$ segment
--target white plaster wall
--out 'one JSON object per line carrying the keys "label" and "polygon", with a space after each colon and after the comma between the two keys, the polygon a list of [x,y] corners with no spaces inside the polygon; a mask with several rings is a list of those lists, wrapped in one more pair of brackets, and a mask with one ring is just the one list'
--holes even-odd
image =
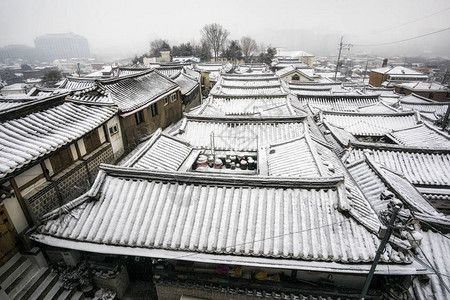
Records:
{"label": "white plaster wall", "polygon": [[20,187],[21,187],[28,182],[38,176],[42,174],[43,174],[43,172],[41,167],[39,164],[14,177],[15,180],[19,188]]}
{"label": "white plaster wall", "polygon": [[74,159],[74,161],[78,159],[78,156],[75,145],[73,144],[69,146],[71,147],[70,148],[72,155]]}
{"label": "white plaster wall", "polygon": [[106,140],[105,133],[102,125],[101,127],[98,128],[98,132],[100,140],[101,143],[103,144]]}
{"label": "white plaster wall", "polygon": [[13,224],[17,232],[19,233],[28,228],[28,224],[24,214],[16,197],[11,197],[13,198],[8,198],[3,200],[3,204],[4,204]]}
{"label": "white plaster wall", "polygon": [[[107,133],[112,146],[113,154],[114,152],[114,157],[116,158],[120,157],[123,153],[124,152],[124,148],[121,129],[120,125],[119,118],[118,116],[115,116],[107,122],[106,126],[107,125],[108,131]],[[114,126],[116,124],[119,130],[117,133],[111,135],[109,131],[109,128]]]}
{"label": "white plaster wall", "polygon": [[81,156],[83,156],[87,153],[86,150],[83,139],[81,139],[77,141]]}

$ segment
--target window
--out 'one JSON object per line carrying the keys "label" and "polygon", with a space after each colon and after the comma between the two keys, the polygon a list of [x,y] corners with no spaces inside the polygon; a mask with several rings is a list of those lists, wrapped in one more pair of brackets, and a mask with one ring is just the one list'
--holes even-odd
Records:
{"label": "window", "polygon": [[93,151],[98,148],[101,144],[100,139],[98,132],[98,130],[95,130],[83,138],[87,154]]}
{"label": "window", "polygon": [[158,113],[156,103],[155,103],[150,106],[150,107],[152,114],[153,117],[157,115],[158,115]]}
{"label": "window", "polygon": [[172,94],[171,97],[171,102],[175,102],[177,99],[177,94]]}
{"label": "window", "polygon": [[168,97],[165,97],[164,100],[164,106],[166,106],[169,102],[169,101]]}
{"label": "window", "polygon": [[109,128],[109,131],[110,135],[113,135],[119,131],[118,125],[116,124],[113,125],[113,126]]}
{"label": "window", "polygon": [[143,111],[138,111],[138,112],[134,114],[135,119],[136,123],[136,125],[138,125],[143,122],[144,122],[144,116]]}
{"label": "window", "polygon": [[301,80],[300,79],[299,75],[296,74],[292,76],[292,80],[295,81]]}
{"label": "window", "polygon": [[53,169],[54,174],[58,174],[57,173],[71,165],[73,161],[73,157],[69,146],[59,151],[49,158]]}

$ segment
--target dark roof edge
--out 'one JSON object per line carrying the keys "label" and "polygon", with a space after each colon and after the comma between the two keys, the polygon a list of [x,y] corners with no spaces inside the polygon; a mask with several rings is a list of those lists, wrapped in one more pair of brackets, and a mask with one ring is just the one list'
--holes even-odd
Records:
{"label": "dark roof edge", "polygon": [[397,151],[405,152],[422,153],[445,154],[450,154],[450,149],[446,148],[432,148],[434,149],[428,148],[418,147],[398,145],[383,144],[377,143],[373,143],[354,141],[356,142],[351,142],[351,147],[357,149],[372,149],[376,150]]}

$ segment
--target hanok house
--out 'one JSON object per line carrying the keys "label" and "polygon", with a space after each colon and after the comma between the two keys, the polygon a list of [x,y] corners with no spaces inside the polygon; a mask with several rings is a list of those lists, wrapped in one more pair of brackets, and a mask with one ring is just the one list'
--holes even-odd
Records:
{"label": "hanok house", "polygon": [[[120,152],[123,147],[121,141],[115,144],[111,142],[115,133],[110,133],[109,128],[118,122],[117,109],[110,106],[102,106],[79,104],[64,100],[69,94],[64,94],[26,102],[19,105],[14,105],[9,108],[4,107],[5,103],[0,99],[3,108],[0,112],[0,184],[1,208],[5,215],[9,216],[8,221],[12,223],[16,232],[22,234],[29,228],[38,223],[39,217],[84,193],[96,176],[100,162],[113,163],[115,159],[115,152]],[[2,240],[2,255],[9,257],[15,254],[5,249],[7,243]]]}
{"label": "hanok house", "polygon": [[119,111],[120,121],[118,125],[122,130],[122,135],[125,148],[129,148],[136,144],[140,139],[150,134],[159,128],[164,128],[181,119],[182,113],[182,105],[180,88],[177,83],[154,70],[146,70],[140,72],[108,79],[76,78],[68,78],[61,88],[68,89],[76,91],[72,97],[73,99],[82,103],[100,103],[117,106]]}
{"label": "hanok house", "polygon": [[376,87],[387,86],[391,87],[395,84],[407,82],[428,81],[428,76],[421,72],[408,68],[400,66],[395,67],[384,67],[376,69],[371,70],[369,80],[369,85]]}
{"label": "hanok house", "polygon": [[[183,295],[217,299],[243,298],[250,299],[288,297],[329,297],[354,298],[358,295],[379,244],[376,232],[381,225],[376,214],[330,147],[310,135],[304,114],[290,117],[254,118],[226,117],[210,119],[206,117],[188,118],[172,136],[157,131],[122,167],[104,165],[91,190],[81,197],[65,205],[63,210],[55,211],[43,217],[43,223],[32,235],[32,239],[48,247],[59,247],[105,255],[138,257],[139,261],[152,267],[152,274],[160,299],[178,299]],[[394,237],[377,268],[376,280],[368,299],[381,297],[379,289],[391,273],[402,279],[427,271],[412,260],[406,249],[410,247],[407,241]],[[218,157],[229,159],[238,157],[248,162],[247,168],[227,168]],[[213,166],[203,165],[201,155],[215,155]],[[210,132],[214,132],[214,143],[210,142]]]}
{"label": "hanok house", "polygon": [[420,96],[425,97],[429,99],[442,102],[449,101],[450,96],[448,87],[438,83],[432,82],[426,82],[419,81],[415,82],[409,82],[405,83],[395,84],[395,91],[400,94],[409,95],[413,93]]}
{"label": "hanok house", "polygon": [[188,111],[197,106],[201,104],[202,95],[201,91],[200,80],[200,75],[197,71],[186,72],[184,69],[171,76],[171,79],[177,83],[180,87],[181,94],[183,106],[183,111]]}
{"label": "hanok house", "polygon": [[280,79],[281,79],[287,82],[312,82],[318,79],[320,77],[314,74],[314,69],[309,68],[305,67],[301,68],[291,65],[277,71],[276,70],[276,75],[280,77]]}

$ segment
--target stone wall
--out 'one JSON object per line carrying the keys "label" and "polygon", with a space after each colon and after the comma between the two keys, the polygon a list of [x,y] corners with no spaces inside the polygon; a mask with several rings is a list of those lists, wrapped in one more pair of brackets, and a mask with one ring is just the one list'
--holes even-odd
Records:
{"label": "stone wall", "polygon": [[114,154],[110,143],[106,143],[92,153],[81,160],[76,161],[73,165],[60,174],[44,184],[40,190],[29,198],[28,202],[32,215],[36,219],[58,207],[78,197],[87,191],[97,175],[100,163],[114,163]]}

